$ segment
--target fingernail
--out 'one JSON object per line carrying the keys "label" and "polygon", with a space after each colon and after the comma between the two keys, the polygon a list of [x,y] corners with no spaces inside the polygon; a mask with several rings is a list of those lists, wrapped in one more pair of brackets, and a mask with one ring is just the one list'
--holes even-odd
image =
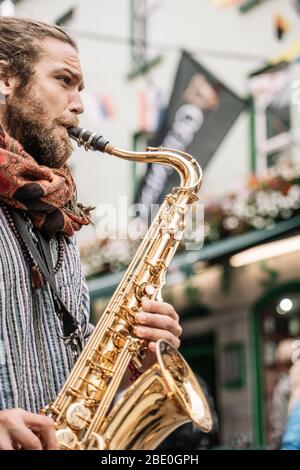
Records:
{"label": "fingernail", "polygon": [[137,336],[142,336],[144,332],[144,328],[140,327],[136,327],[135,330],[136,337]]}
{"label": "fingernail", "polygon": [[137,314],[136,317],[139,322],[144,322],[146,319],[146,314],[143,312],[141,312]]}

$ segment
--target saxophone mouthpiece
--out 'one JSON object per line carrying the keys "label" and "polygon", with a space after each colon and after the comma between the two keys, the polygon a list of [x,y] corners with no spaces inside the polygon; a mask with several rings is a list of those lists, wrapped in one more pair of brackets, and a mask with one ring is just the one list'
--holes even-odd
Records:
{"label": "saxophone mouthpiece", "polygon": [[77,142],[78,146],[83,146],[87,150],[91,150],[104,152],[106,151],[106,147],[109,143],[109,141],[99,134],[93,132],[81,127],[75,127],[73,128],[68,128],[68,133],[71,138]]}

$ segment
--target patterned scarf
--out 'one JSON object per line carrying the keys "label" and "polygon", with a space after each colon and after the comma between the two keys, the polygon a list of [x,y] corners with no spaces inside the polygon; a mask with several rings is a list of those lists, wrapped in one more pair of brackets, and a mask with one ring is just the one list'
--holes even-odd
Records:
{"label": "patterned scarf", "polygon": [[91,223],[90,216],[91,207],[86,208],[76,201],[76,188],[70,171],[67,165],[59,169],[55,169],[39,165],[30,155],[26,153],[21,145],[7,134],[0,126],[0,202],[18,209],[26,211],[35,226],[50,238],[59,233],[70,237],[84,225]]}

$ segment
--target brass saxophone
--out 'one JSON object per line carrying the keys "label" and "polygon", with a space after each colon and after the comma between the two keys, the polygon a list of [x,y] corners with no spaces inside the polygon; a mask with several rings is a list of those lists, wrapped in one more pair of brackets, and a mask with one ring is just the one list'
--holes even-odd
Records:
{"label": "brass saxophone", "polygon": [[60,449],[75,450],[108,450],[155,449],[168,434],[184,423],[192,421],[207,433],[212,429],[212,420],[208,404],[196,378],[179,352],[164,340],[157,341],[157,362],[137,379],[116,402],[115,397],[126,370],[131,360],[135,367],[140,368],[147,348],[146,342],[135,337],[134,329],[137,324],[135,316],[141,309],[142,298],[157,299],[165,282],[165,273],[184,232],[184,217],[190,205],[196,200],[202,177],[201,170],[196,160],[186,153],[163,148],[147,148],[145,152],[131,152],[119,149],[113,146],[101,136],[82,128],[69,129],[69,135],[86,149],[98,150],[128,160],[164,164],[176,169],[181,178],[181,185],[166,197],[124,276],[62,389],[55,400],[48,408],[48,413],[55,421],[57,438]]}

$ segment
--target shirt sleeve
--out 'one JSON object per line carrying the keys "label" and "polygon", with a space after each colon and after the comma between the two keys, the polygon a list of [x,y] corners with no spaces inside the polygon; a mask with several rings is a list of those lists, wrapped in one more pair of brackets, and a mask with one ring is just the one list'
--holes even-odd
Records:
{"label": "shirt sleeve", "polygon": [[300,450],[300,398],[294,404],[290,413],[284,435],[282,441],[281,450]]}

